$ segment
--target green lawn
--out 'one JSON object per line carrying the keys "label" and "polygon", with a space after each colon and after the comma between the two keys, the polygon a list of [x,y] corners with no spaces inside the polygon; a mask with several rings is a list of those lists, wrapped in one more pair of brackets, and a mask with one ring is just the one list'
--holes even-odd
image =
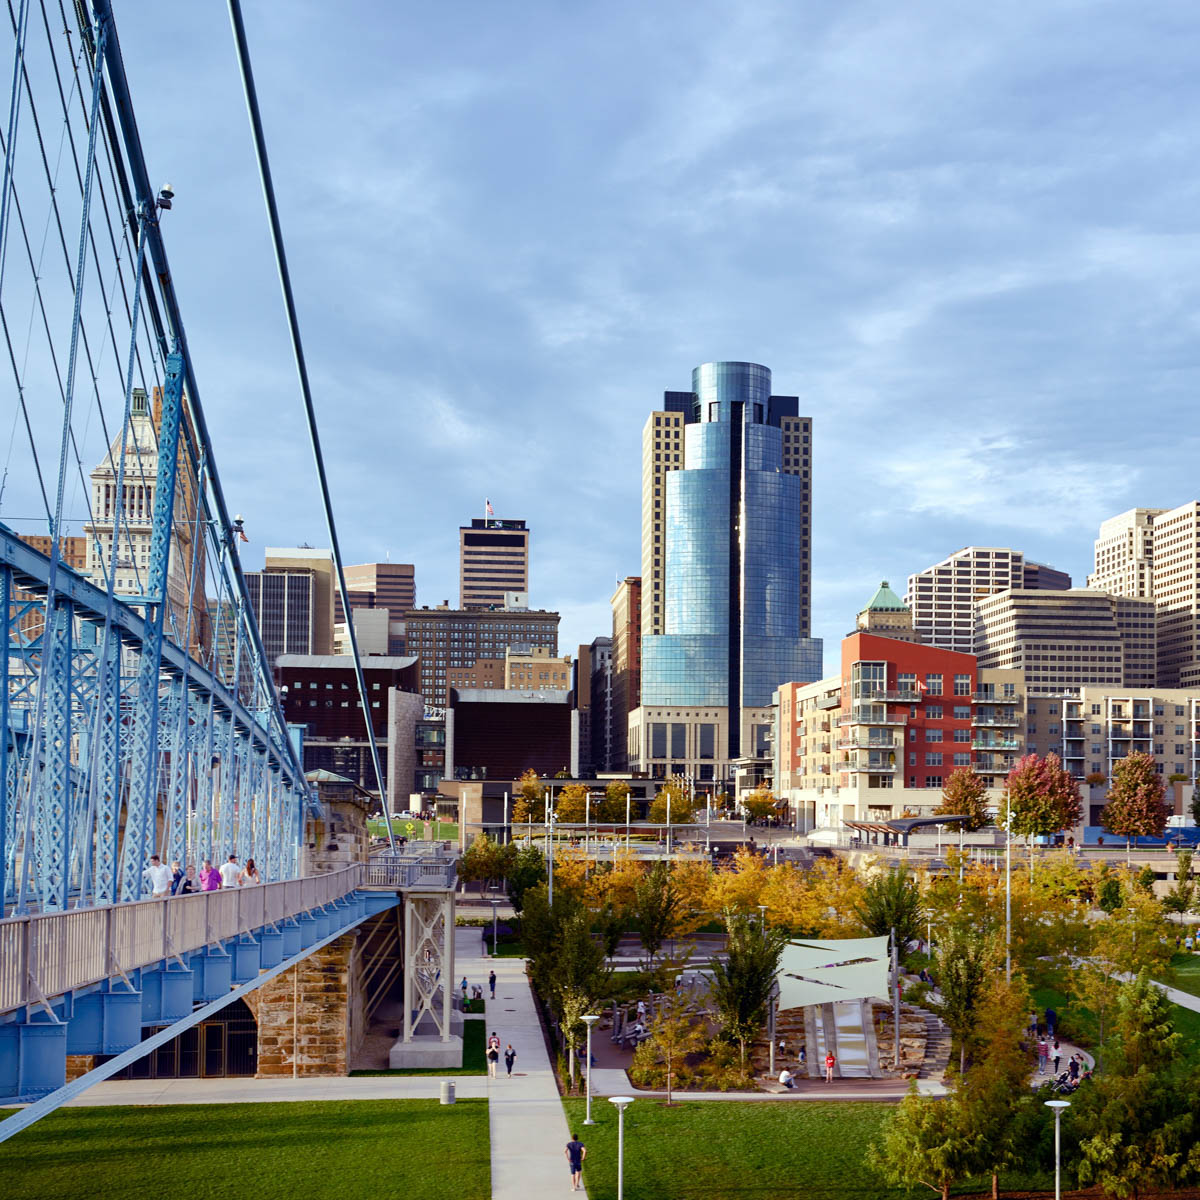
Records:
{"label": "green lawn", "polygon": [[[415,828],[411,834],[406,829],[408,822],[403,820],[391,821],[393,837],[407,836],[411,842],[424,840],[424,823],[419,821],[411,822]],[[433,840],[452,840],[456,842],[458,838],[458,824],[443,822],[432,822]],[[367,822],[368,833],[372,836],[386,837],[386,821],[372,819]]]}
{"label": "green lawn", "polygon": [[358,1101],[79,1108],[60,1110],[0,1146],[0,1191],[7,1200],[144,1200],[148,1197],[186,1196],[217,1200],[368,1200],[389,1196],[412,1196],[427,1200],[487,1200],[491,1193],[488,1103],[480,1098],[443,1107],[435,1100]]}
{"label": "green lawn", "polygon": [[1171,966],[1174,972],[1174,979],[1163,980],[1179,990],[1184,991],[1196,996],[1200,997],[1200,954],[1191,954],[1184,952],[1173,956]]}
{"label": "green lawn", "polygon": [[[909,1200],[921,1192],[888,1186],[863,1164],[864,1151],[894,1106],[880,1103],[760,1102],[684,1102],[668,1110],[660,1101],[640,1098],[625,1114],[625,1195],[640,1200],[723,1200],[734,1197],[799,1198],[806,1200]],[[617,1111],[606,1099],[593,1100],[594,1127],[583,1126],[585,1102],[566,1098],[564,1105],[570,1125],[589,1149],[583,1176],[591,1200],[614,1200],[616,1194]],[[1047,1186],[1047,1179],[1024,1180],[1002,1177],[1006,1186]],[[990,1191],[990,1179],[957,1189],[954,1193]],[[564,1184],[569,1184],[564,1160]]]}
{"label": "green lawn", "polygon": [[376,1076],[387,1075],[408,1076],[412,1075],[452,1076],[477,1076],[486,1074],[486,1042],[485,1021],[472,1020],[463,1022],[463,1064],[461,1069],[425,1068],[354,1070],[349,1073],[353,1076]]}

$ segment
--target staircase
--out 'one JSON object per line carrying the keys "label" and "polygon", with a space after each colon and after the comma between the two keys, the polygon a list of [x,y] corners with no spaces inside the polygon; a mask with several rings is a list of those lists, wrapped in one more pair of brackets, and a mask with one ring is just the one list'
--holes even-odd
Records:
{"label": "staircase", "polygon": [[949,1063],[951,1048],[951,1037],[949,1031],[938,1017],[922,1009],[916,1009],[925,1017],[926,1033],[925,1056],[918,1074],[918,1079],[931,1079],[941,1083]]}

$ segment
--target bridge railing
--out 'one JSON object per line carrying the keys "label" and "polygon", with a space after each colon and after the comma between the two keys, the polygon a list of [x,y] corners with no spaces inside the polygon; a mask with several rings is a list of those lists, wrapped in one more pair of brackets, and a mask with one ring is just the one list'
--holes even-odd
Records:
{"label": "bridge railing", "polygon": [[61,995],[68,991],[214,943],[338,900],[362,885],[367,868],[361,863],[328,874],[255,886],[102,907],[13,917],[0,922],[0,1013]]}

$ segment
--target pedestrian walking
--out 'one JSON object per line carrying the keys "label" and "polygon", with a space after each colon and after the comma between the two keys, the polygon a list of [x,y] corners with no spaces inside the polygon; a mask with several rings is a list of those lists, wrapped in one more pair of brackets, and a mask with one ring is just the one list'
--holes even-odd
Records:
{"label": "pedestrian walking", "polygon": [[490,991],[490,997],[493,1001],[495,999],[496,977],[494,970],[490,970],[488,978],[488,982]]}
{"label": "pedestrian walking", "polygon": [[828,1050],[824,1062],[827,1083],[833,1082],[836,1063],[836,1058],[832,1050]]}
{"label": "pedestrian walking", "polygon": [[222,888],[233,888],[239,886],[239,878],[241,871],[235,854],[230,854],[227,861],[220,867],[220,879]]}
{"label": "pedestrian walking", "polygon": [[221,887],[221,880],[219,870],[213,866],[211,859],[205,857],[200,873],[200,889],[205,892],[217,890]]}
{"label": "pedestrian walking", "polygon": [[1039,1039],[1038,1048],[1038,1073],[1043,1074],[1047,1065],[1048,1055],[1048,1045],[1045,1038],[1043,1037]]}
{"label": "pedestrian walking", "polygon": [[462,1010],[465,1012],[468,1006],[469,992],[468,978],[464,975],[461,982]]}
{"label": "pedestrian walking", "polygon": [[1053,1042],[1052,1050],[1053,1068],[1053,1072],[1056,1078],[1059,1073],[1059,1068],[1061,1057],[1060,1043],[1056,1037]]}
{"label": "pedestrian walking", "polygon": [[1048,1007],[1045,1011],[1045,1019],[1047,1035],[1051,1038],[1055,1038],[1057,1026],[1057,1014],[1055,1010]]}
{"label": "pedestrian walking", "polygon": [[261,884],[262,880],[253,858],[248,858],[246,862],[245,866],[238,876],[238,886],[249,886]]}
{"label": "pedestrian walking", "polygon": [[170,891],[172,895],[177,894],[179,887],[184,875],[183,869],[179,860],[173,860],[171,864],[172,879]]}
{"label": "pedestrian walking", "polygon": [[578,1139],[576,1134],[572,1131],[571,1138],[565,1148],[565,1155],[568,1161],[572,1179],[571,1192],[578,1191],[581,1186],[581,1174],[583,1162],[586,1156],[586,1147]]}
{"label": "pedestrian walking", "polygon": [[1071,1057],[1068,1068],[1070,1079],[1074,1082],[1078,1082],[1080,1071],[1080,1065],[1078,1057],[1074,1053]]}
{"label": "pedestrian walking", "polygon": [[499,1048],[499,1039],[494,1037],[489,1040],[486,1054],[489,1077],[495,1078],[497,1074],[497,1067],[500,1053]]}
{"label": "pedestrian walking", "polygon": [[150,888],[152,899],[165,899],[170,893],[172,882],[172,870],[161,862],[160,857],[156,854],[150,857],[150,864],[144,873],[144,880]]}
{"label": "pedestrian walking", "polygon": [[510,1042],[506,1047],[504,1054],[504,1059],[506,1066],[506,1070],[507,1076],[511,1077],[513,1066],[515,1062],[516,1053],[514,1048]]}
{"label": "pedestrian walking", "polygon": [[195,866],[189,865],[182,877],[179,881],[174,894],[179,895],[192,894],[198,892],[200,888],[195,876]]}
{"label": "pedestrian walking", "polygon": [[1038,1022],[1036,1012],[1031,1010],[1029,1015],[1028,1032],[1033,1036],[1037,1036],[1038,1032]]}
{"label": "pedestrian walking", "polygon": [[636,1014],[639,1021],[644,1021],[646,1014],[646,1005],[644,1000],[639,999],[636,1008]]}

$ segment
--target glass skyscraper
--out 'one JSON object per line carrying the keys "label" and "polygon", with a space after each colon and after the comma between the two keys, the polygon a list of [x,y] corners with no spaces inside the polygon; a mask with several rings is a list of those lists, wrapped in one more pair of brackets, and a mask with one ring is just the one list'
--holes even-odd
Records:
{"label": "glass skyscraper", "polygon": [[[736,709],[770,706],[774,690],[784,682],[819,680],[822,672],[822,642],[810,636],[810,566],[811,420],[798,416],[798,398],[771,395],[771,372],[761,365],[739,362],[707,363],[693,370],[692,393],[668,393],[671,411],[682,416],[683,450],[679,469],[645,474],[648,484],[662,488],[661,552],[653,550],[663,570],[655,596],[662,601],[662,633],[642,635],[642,706],[720,706]],[[737,721],[730,719],[730,757],[736,756]]]}

